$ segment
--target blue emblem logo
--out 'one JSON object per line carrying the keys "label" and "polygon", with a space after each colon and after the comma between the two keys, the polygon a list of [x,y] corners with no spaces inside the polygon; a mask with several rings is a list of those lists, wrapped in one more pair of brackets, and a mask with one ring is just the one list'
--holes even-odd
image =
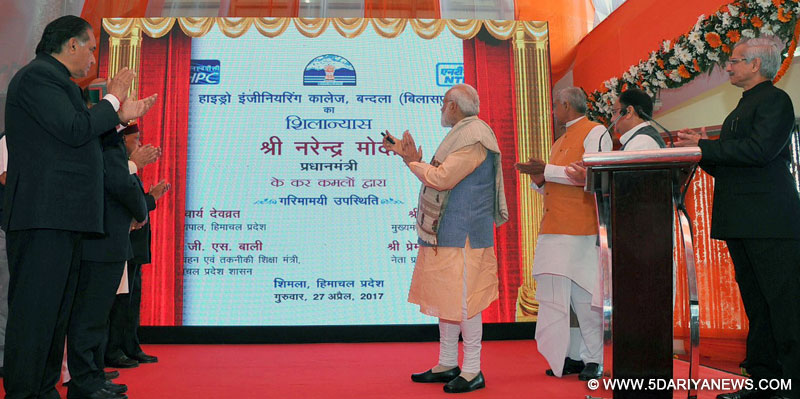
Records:
{"label": "blue emblem logo", "polygon": [[464,83],[464,72],[463,63],[437,63],[436,68],[436,72],[437,86],[444,87],[450,87],[456,84]]}
{"label": "blue emblem logo", "polygon": [[356,71],[352,64],[346,59],[340,56],[333,54],[324,54],[313,59],[307,64],[303,73],[303,86],[356,86]]}
{"label": "blue emblem logo", "polygon": [[207,85],[216,85],[220,83],[220,60],[193,60],[191,62],[191,71],[190,84]]}

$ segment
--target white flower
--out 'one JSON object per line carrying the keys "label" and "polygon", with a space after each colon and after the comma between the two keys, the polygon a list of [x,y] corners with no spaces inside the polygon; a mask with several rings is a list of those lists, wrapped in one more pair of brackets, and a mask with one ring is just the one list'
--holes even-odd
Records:
{"label": "white flower", "polygon": [[627,71],[622,74],[622,81],[625,82],[630,82],[631,80],[631,74]]}
{"label": "white flower", "polygon": [[671,41],[669,40],[664,40],[662,44],[662,48],[664,52],[668,52],[670,49]]}
{"label": "white flower", "polygon": [[682,46],[676,44],[674,48],[674,51],[677,58],[683,63],[687,63],[691,61],[693,57],[692,56],[690,52]]}
{"label": "white flower", "polygon": [[709,51],[707,55],[707,57],[709,60],[717,62],[720,61],[719,54],[717,51]]}
{"label": "white flower", "polygon": [[732,19],[731,21],[731,16],[728,14],[726,13],[722,15],[722,27],[727,27],[731,25]]}
{"label": "white flower", "polygon": [[668,62],[672,65],[678,65],[680,63],[676,57],[675,56],[671,56],[668,60]]}
{"label": "white flower", "polygon": [[656,75],[657,80],[661,81],[666,80],[666,76],[665,76],[664,72],[659,70],[658,72],[657,70],[655,77]]}
{"label": "white flower", "polygon": [[736,6],[732,5],[728,5],[728,8],[731,16],[736,17],[738,16],[739,12],[739,10]]}
{"label": "white flower", "polygon": [[755,36],[755,32],[751,29],[745,29],[741,31],[742,36],[746,37],[747,38],[754,38]]}
{"label": "white flower", "polygon": [[611,91],[615,90],[618,84],[618,78],[614,77],[604,82],[604,86]]}
{"label": "white flower", "polygon": [[695,51],[699,54],[704,54],[706,51],[705,44],[704,42],[700,42],[695,48]]}
{"label": "white flower", "polygon": [[677,70],[672,70],[670,73],[669,78],[674,81],[676,82],[680,82],[682,79]]}
{"label": "white flower", "polygon": [[640,67],[641,63],[642,65],[641,60],[639,64],[633,65],[628,69],[628,73],[632,76],[637,76],[639,72]]}
{"label": "white flower", "polygon": [[771,4],[771,0],[756,0],[756,2],[760,7],[765,9],[769,7]]}
{"label": "white flower", "polygon": [[701,42],[702,42],[702,36],[699,29],[694,29],[688,34],[687,38],[690,43],[696,46],[696,43]]}
{"label": "white flower", "polygon": [[762,36],[765,35],[774,35],[774,32],[772,28],[772,25],[768,23],[766,23],[760,28],[760,32]]}
{"label": "white flower", "polygon": [[706,19],[706,15],[702,14],[698,17],[698,19],[695,25],[694,26],[694,30],[700,30],[702,26],[702,25]]}

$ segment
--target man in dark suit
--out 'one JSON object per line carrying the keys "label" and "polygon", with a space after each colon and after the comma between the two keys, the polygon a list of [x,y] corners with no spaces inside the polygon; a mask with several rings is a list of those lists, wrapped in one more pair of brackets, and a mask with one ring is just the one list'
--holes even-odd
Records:
{"label": "man in dark suit", "polygon": [[95,39],[90,24],[78,17],[64,16],[48,24],[36,49],[36,58],[16,73],[9,85],[5,114],[9,155],[8,174],[4,205],[3,226],[7,236],[10,275],[9,292],[9,314],[6,339],[4,384],[7,398],[59,398],[55,386],[59,377],[64,338],[78,280],[82,242],[85,235],[103,233],[103,166],[100,136],[120,123],[143,115],[155,102],[155,96],[136,101],[127,99],[127,91],[133,78],[133,72],[123,69],[108,85],[109,94],[89,111],[85,105],[79,87],[69,79],[86,77],[94,62]]}
{"label": "man in dark suit", "polygon": [[[140,345],[137,333],[139,322],[142,287],[141,282],[141,266],[150,263],[151,259],[150,245],[151,241],[150,221],[149,217],[143,225],[136,225],[130,234],[130,240],[133,252],[133,258],[127,261],[127,273],[129,293],[117,294],[111,311],[109,333],[105,363],[108,367],[134,367],[141,363],[154,363],[158,361],[157,357],[144,353]],[[130,157],[131,173],[138,180],[149,213],[155,209],[157,200],[171,187],[163,180],[150,188],[149,192],[145,192],[141,181],[135,173],[145,166],[144,162],[138,160],[137,154],[145,147],[141,146],[139,128],[135,125],[131,125],[123,131],[126,148]]]}
{"label": "man in dark suit", "polygon": [[123,139],[123,133],[115,130],[103,137],[103,141],[105,235],[101,238],[85,239],[83,243],[81,263],[76,294],[68,328],[67,343],[67,358],[71,377],[67,398],[94,398],[117,397],[105,394],[103,390],[119,394],[126,391],[127,387],[106,381],[104,374],[104,358],[108,318],[123,272],[125,262],[133,256],[129,236],[132,220],[143,222],[147,219],[147,207],[140,190],[139,181],[128,172],[128,156]]}
{"label": "man in dark suit", "polygon": [[[800,317],[797,304],[800,292],[800,197],[789,167],[791,160],[790,139],[794,124],[793,105],[788,95],[770,82],[780,67],[782,46],[771,37],[762,37],[741,42],[734,48],[726,67],[731,83],[745,90],[738,104],[725,120],[718,140],[708,140],[705,131],[682,130],[679,134],[683,146],[698,145],[702,152],[701,167],[715,178],[711,236],[726,242],[734,265],[737,281],[749,323],[746,358],[754,389],[718,395],[720,399],[800,398]],[[793,391],[771,392],[762,385],[769,379],[790,379],[793,384]]]}

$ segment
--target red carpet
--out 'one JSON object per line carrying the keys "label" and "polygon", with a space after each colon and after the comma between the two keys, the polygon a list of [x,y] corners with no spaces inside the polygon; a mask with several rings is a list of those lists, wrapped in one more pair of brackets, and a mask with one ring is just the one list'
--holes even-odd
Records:
{"label": "red carpet", "polygon": [[[437,362],[438,343],[307,344],[303,345],[146,345],[145,352],[159,356],[159,363],[141,365],[137,368],[120,370],[121,377],[114,381],[129,385],[129,397],[133,399],[207,399],[234,398],[238,399],[289,398],[443,398],[466,397],[471,399],[488,398],[564,398],[583,399],[587,395],[610,398],[610,392],[591,391],[574,375],[560,379],[545,376],[546,363],[538,353],[535,341],[484,341],[482,367],[487,383],[487,389],[459,395],[447,394],[442,391],[442,384],[417,384],[410,381],[410,373],[428,369]],[[702,367],[699,378],[738,378],[733,375]],[[676,360],[676,378],[684,378],[688,372],[686,363]],[[718,392],[700,391],[699,399],[712,399]],[[675,393],[675,398],[685,398],[687,393]],[[62,397],[66,397],[65,389],[61,388]]]}

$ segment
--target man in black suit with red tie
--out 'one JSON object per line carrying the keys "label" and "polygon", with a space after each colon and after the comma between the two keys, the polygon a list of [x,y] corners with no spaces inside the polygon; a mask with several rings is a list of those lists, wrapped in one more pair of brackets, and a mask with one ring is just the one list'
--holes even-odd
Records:
{"label": "man in black suit with red tie", "polygon": [[[800,199],[796,183],[790,172],[791,155],[790,142],[795,121],[792,102],[785,92],[773,86],[772,81],[780,65],[783,45],[769,36],[742,41],[734,48],[726,68],[732,84],[745,90],[736,108],[725,120],[718,140],[708,140],[704,133],[684,130],[678,133],[684,146],[698,145],[702,152],[701,167],[715,178],[711,236],[726,242],[734,265],[737,281],[749,323],[746,357],[753,388],[719,395],[719,399],[743,399],[800,398],[800,311],[796,308],[800,294]],[[772,392],[765,384],[772,379],[792,379],[793,390]]]}
{"label": "man in black suit with red tie", "polygon": [[[120,123],[142,116],[155,103],[155,96],[139,100],[127,99],[127,91],[135,74],[124,68],[108,85],[109,94],[92,109],[87,109],[79,88],[70,78],[84,78],[94,63],[95,40],[91,26],[81,18],[66,15],[48,24],[36,49],[36,58],[16,73],[9,85],[5,112],[9,157],[7,182],[4,202],[3,227],[7,234],[10,279],[9,288],[9,312],[6,340],[4,388],[8,399],[31,398],[59,399],[55,386],[59,378],[64,339],[79,275],[82,244],[84,236],[103,234],[103,164],[100,137]],[[119,397],[105,390],[100,397]]]}

